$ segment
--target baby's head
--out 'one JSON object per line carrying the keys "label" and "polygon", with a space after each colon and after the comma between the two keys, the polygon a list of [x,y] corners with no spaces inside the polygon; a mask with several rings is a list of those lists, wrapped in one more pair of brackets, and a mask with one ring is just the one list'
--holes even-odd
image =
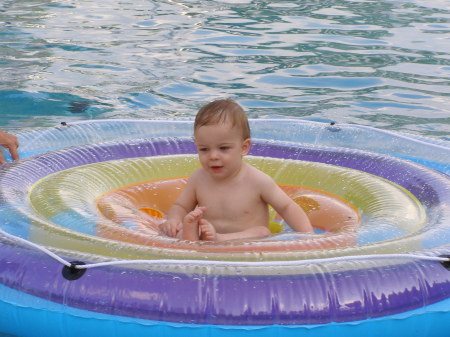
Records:
{"label": "baby's head", "polygon": [[250,130],[248,120],[245,112],[241,106],[231,99],[221,99],[209,103],[204,106],[198,111],[194,124],[194,132],[201,126],[230,123],[232,127],[239,128],[242,132],[242,139],[245,140],[250,138]]}

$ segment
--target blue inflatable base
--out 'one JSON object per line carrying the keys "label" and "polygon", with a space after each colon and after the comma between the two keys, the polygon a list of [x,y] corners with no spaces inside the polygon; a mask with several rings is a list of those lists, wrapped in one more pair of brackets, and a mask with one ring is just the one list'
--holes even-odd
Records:
{"label": "blue inflatable base", "polygon": [[135,337],[152,336],[184,337],[188,336],[205,337],[215,337],[228,336],[236,337],[254,335],[260,337],[271,337],[275,336],[292,337],[304,336],[313,337],[328,337],[332,336],[359,337],[382,336],[387,330],[391,336],[415,336],[448,337],[450,329],[450,299],[416,310],[381,318],[341,323],[333,323],[325,325],[306,325],[236,326],[181,324],[169,322],[153,321],[88,312],[52,302],[14,290],[0,284],[0,337],[8,337],[12,336],[23,337],[34,336],[57,337],[68,337],[131,336]]}

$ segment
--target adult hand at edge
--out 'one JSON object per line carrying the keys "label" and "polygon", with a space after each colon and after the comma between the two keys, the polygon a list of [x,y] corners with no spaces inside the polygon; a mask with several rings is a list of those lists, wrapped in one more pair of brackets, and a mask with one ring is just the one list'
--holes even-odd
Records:
{"label": "adult hand at edge", "polygon": [[[17,150],[19,146],[19,143],[17,137],[1,130],[0,131],[0,145],[6,148],[7,148],[10,153],[13,160],[15,160],[19,159],[18,151]],[[0,152],[0,164],[4,164],[7,162],[6,161],[1,151]]]}

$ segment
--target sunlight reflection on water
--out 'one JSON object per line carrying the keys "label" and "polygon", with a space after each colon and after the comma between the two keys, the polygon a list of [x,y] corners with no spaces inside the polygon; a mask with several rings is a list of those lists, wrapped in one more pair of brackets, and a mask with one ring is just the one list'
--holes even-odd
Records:
{"label": "sunlight reflection on water", "polygon": [[192,118],[199,107],[207,101],[221,97],[232,97],[238,100],[253,118],[280,116],[329,120],[367,125],[448,139],[450,131],[449,85],[450,73],[450,11],[445,1],[319,1],[298,3],[291,1],[163,1],[135,0],[132,4],[110,0],[33,1],[7,0],[0,5],[1,44],[0,125],[12,130],[52,125],[61,121],[97,118]]}

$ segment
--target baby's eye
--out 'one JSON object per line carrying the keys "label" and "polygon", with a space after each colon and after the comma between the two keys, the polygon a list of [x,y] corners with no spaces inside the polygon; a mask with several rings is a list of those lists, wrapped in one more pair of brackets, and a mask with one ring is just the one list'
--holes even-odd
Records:
{"label": "baby's eye", "polygon": [[204,152],[208,151],[208,148],[199,148],[198,151]]}
{"label": "baby's eye", "polygon": [[224,151],[229,149],[231,147],[227,146],[222,146],[221,145],[220,150],[223,150]]}

